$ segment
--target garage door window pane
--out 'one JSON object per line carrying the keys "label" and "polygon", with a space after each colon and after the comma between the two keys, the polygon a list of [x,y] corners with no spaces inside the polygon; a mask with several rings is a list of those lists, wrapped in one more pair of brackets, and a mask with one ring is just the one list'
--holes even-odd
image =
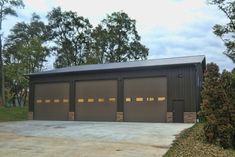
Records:
{"label": "garage door window pane", "polygon": [[126,98],[126,102],[131,102],[131,98]]}
{"label": "garage door window pane", "polygon": [[147,96],[146,101],[150,101],[150,102],[154,101],[154,97],[148,97]]}
{"label": "garage door window pane", "polygon": [[79,103],[83,103],[84,101],[84,99],[83,98],[79,98],[78,101]]}
{"label": "garage door window pane", "polygon": [[138,102],[143,102],[143,97],[137,97],[136,100]]}
{"label": "garage door window pane", "polygon": [[104,98],[100,98],[99,97],[98,102],[104,102]]}
{"label": "garage door window pane", "polygon": [[111,102],[115,102],[116,100],[116,98],[109,98],[110,103]]}
{"label": "garage door window pane", "polygon": [[165,101],[166,98],[164,97],[158,97],[158,101]]}
{"label": "garage door window pane", "polygon": [[92,98],[88,98],[87,102],[94,102],[94,99]]}
{"label": "garage door window pane", "polygon": [[46,99],[45,102],[46,103],[50,103],[52,101],[50,99]]}
{"label": "garage door window pane", "polygon": [[43,100],[40,99],[36,100],[36,103],[42,103],[42,101]]}
{"label": "garage door window pane", "polygon": [[54,101],[53,99],[54,103],[59,103],[61,101],[58,99],[54,99]]}
{"label": "garage door window pane", "polygon": [[63,103],[68,103],[70,101],[67,99],[63,99]]}

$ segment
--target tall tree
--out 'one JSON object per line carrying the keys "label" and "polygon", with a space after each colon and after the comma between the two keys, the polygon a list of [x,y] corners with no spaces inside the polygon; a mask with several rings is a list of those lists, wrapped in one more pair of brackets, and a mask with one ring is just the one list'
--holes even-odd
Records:
{"label": "tall tree", "polygon": [[108,62],[124,62],[130,60],[146,59],[148,55],[148,49],[143,45],[140,42],[141,39],[136,29],[136,21],[130,18],[126,13],[122,12],[115,12],[110,15],[109,16],[108,14],[106,18],[102,20],[101,24],[96,27],[93,31],[92,35],[93,39],[93,44],[92,49],[93,55],[95,59],[95,62],[101,63]]}
{"label": "tall tree", "polygon": [[0,96],[2,99],[2,103],[5,104],[5,89],[4,72],[3,63],[2,46],[2,34],[3,36],[2,29],[2,24],[3,20],[5,20],[7,15],[16,16],[17,16],[17,14],[15,10],[17,8],[24,7],[23,1],[21,0],[0,0],[0,31],[0,72],[1,76],[0,79],[1,84],[0,88],[1,88],[0,92]]}
{"label": "tall tree", "polygon": [[213,5],[215,5],[225,14],[228,19],[229,20],[227,24],[224,25],[216,24],[213,28],[215,35],[216,35],[221,38],[224,43],[225,47],[226,45],[226,51],[223,53],[233,60],[234,64],[235,62],[235,1],[233,0],[209,0],[209,3]]}
{"label": "tall tree", "polygon": [[221,146],[225,148],[234,148],[235,146],[235,88],[235,84],[234,74],[224,70],[221,75],[219,72],[219,68],[215,63],[207,64],[206,70],[204,76],[205,76],[202,93],[202,99],[201,110],[199,114],[203,117],[205,121],[204,126],[204,130],[205,136],[207,141]]}
{"label": "tall tree", "polygon": [[48,35],[48,29],[46,25],[41,21],[39,16],[33,13],[30,24],[24,22],[18,23],[11,29],[10,34],[7,38],[6,41],[3,52],[5,60],[5,65],[7,69],[6,74],[6,78],[7,86],[11,93],[13,93],[13,100],[17,99],[19,104],[26,102],[28,82],[26,78],[22,75],[26,74],[41,71],[43,67],[43,63],[46,61],[46,57],[49,55],[49,51],[47,47]]}
{"label": "tall tree", "polygon": [[53,48],[56,54],[56,60],[54,64],[55,67],[61,67],[77,65],[83,64],[87,62],[87,58],[90,47],[91,39],[91,32],[92,26],[89,21],[89,20],[81,16],[78,16],[76,12],[68,11],[62,11],[60,7],[56,8],[54,8],[48,15],[49,24],[51,31],[51,39],[54,41],[55,45]]}

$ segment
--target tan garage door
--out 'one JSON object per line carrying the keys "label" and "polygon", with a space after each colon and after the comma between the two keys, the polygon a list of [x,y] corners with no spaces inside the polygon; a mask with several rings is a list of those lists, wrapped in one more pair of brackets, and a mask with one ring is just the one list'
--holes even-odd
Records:
{"label": "tan garage door", "polygon": [[86,121],[114,121],[116,120],[117,100],[117,81],[115,80],[100,80],[98,81],[82,81],[76,82],[76,103],[75,120]]}
{"label": "tan garage door", "polygon": [[68,120],[69,106],[69,83],[46,83],[44,84],[37,84],[35,85],[34,102],[34,119],[39,120]]}
{"label": "tan garage door", "polygon": [[145,78],[129,79],[125,79],[124,82],[124,119],[125,121],[134,122],[166,122],[167,102],[167,81],[166,77],[157,77],[153,78]]}

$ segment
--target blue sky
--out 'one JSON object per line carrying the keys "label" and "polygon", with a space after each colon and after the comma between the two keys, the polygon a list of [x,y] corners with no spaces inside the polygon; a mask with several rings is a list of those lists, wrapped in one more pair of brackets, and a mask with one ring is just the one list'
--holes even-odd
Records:
{"label": "blue sky", "polygon": [[[217,23],[221,24],[226,23],[227,20],[224,14],[218,10],[215,6],[208,5],[206,0],[129,0],[24,0],[25,8],[18,11],[19,17],[17,18],[9,17],[3,24],[4,32],[4,36],[7,36],[9,29],[17,22],[25,21],[25,22],[29,21],[32,13],[35,12],[40,15],[42,19],[46,22],[46,18],[45,17],[50,10],[54,7],[60,6],[64,10],[69,10],[76,11],[81,16],[88,18],[95,27],[106,15],[116,11],[125,11],[129,16],[137,21],[137,30],[141,36],[141,40],[149,49],[149,59],[174,57],[179,56],[206,55],[207,62],[214,62],[218,64],[220,68],[230,70],[235,67],[235,66],[229,58],[222,54],[225,48],[221,40],[213,34],[212,27]],[[51,57],[46,65],[47,69],[51,69],[52,67],[53,57]]]}

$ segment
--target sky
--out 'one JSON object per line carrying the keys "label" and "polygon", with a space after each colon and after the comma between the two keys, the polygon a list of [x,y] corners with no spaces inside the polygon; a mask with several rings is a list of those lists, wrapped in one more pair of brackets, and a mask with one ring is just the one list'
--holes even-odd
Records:
{"label": "sky", "polygon": [[[224,24],[228,21],[225,16],[216,6],[208,5],[207,0],[129,0],[24,0],[25,8],[18,10],[18,17],[8,17],[6,21],[3,22],[4,36],[8,36],[10,28],[12,28],[16,22],[29,21],[33,12],[34,12],[41,16],[43,21],[47,22],[46,17],[47,13],[52,10],[52,8],[60,6],[65,11],[76,11],[79,16],[83,16],[89,19],[91,23],[94,27],[103,19],[105,18],[107,14],[118,11],[125,11],[131,18],[136,20],[137,31],[141,37],[141,41],[149,50],[149,54],[148,59],[156,59],[182,56],[205,55],[207,63],[214,62],[218,64],[221,70],[224,69],[230,70],[235,67],[235,65],[228,57],[223,54],[225,48],[220,38],[216,37],[213,33],[212,27],[216,24]],[[49,57],[49,62],[45,64],[47,69],[52,69],[54,57]]]}

